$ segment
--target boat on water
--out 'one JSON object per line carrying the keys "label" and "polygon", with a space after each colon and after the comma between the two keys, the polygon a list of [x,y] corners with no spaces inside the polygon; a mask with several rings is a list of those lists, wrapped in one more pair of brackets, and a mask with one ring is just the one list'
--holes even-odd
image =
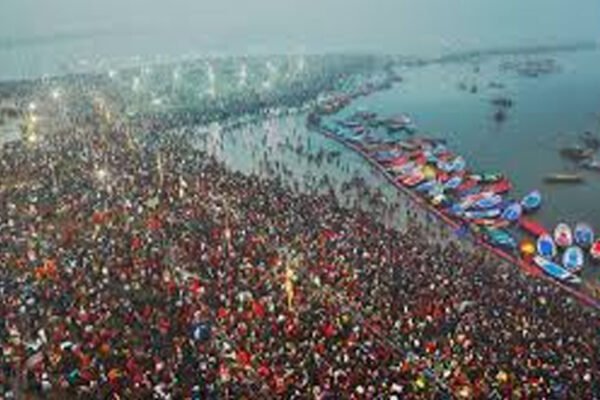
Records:
{"label": "boat on water", "polygon": [[590,251],[590,255],[593,259],[597,261],[600,260],[600,239],[597,239],[591,247]]}
{"label": "boat on water", "polygon": [[462,156],[458,156],[453,160],[452,165],[452,170],[453,172],[457,172],[464,171],[466,168],[466,161]]}
{"label": "boat on water", "polygon": [[557,246],[565,248],[571,246],[573,243],[573,234],[571,228],[567,224],[563,223],[559,223],[556,227],[554,231],[554,240]]}
{"label": "boat on water", "polygon": [[551,277],[563,282],[566,282],[576,284],[580,283],[581,279],[572,273],[556,263],[555,263],[540,256],[534,256],[534,263],[548,275]]}
{"label": "boat on water", "polygon": [[394,166],[386,168],[387,171],[393,174],[400,176],[411,173],[413,171],[418,167],[414,162],[410,162],[403,165],[398,166]]}
{"label": "boat on water", "polygon": [[539,190],[534,190],[523,197],[521,203],[524,212],[531,212],[538,209],[541,205],[542,201],[542,196]]}
{"label": "boat on water", "polygon": [[477,187],[478,183],[477,181],[472,179],[469,177],[463,179],[463,183],[456,188],[456,190],[460,195],[464,195],[468,192],[476,187]]}
{"label": "boat on water", "polygon": [[447,209],[446,208],[446,212],[450,215],[455,216],[463,216],[466,210],[459,204],[458,203],[454,203]]}
{"label": "boat on water", "polygon": [[563,254],[562,261],[563,266],[568,270],[572,272],[577,272],[583,267],[585,259],[583,250],[577,246],[572,246],[567,248]]}
{"label": "boat on water", "polygon": [[594,240],[594,232],[592,228],[589,224],[583,223],[578,223],[575,228],[574,233],[574,238],[577,245],[585,248],[589,248],[593,244]]}
{"label": "boat on water", "polygon": [[393,158],[387,161],[386,161],[382,163],[388,166],[401,166],[406,164],[411,160],[406,156],[398,156],[400,157]]}
{"label": "boat on water", "polygon": [[484,227],[482,232],[483,232],[487,240],[494,246],[508,250],[513,250],[517,248],[517,243],[513,236],[503,229]]}
{"label": "boat on water", "polygon": [[565,183],[569,183],[573,184],[578,183],[583,183],[584,179],[582,175],[578,174],[556,173],[550,174],[544,177],[544,182],[552,184]]}
{"label": "boat on water", "polygon": [[406,186],[410,188],[415,186],[423,182],[426,178],[424,174],[420,170],[419,172],[418,170],[413,173],[409,175],[402,178],[401,179],[401,183]]}
{"label": "boat on water", "polygon": [[538,239],[536,244],[537,252],[540,256],[545,257],[543,258],[551,259],[555,257],[557,253],[557,248],[555,243],[552,237],[548,234],[542,234]]}
{"label": "boat on water", "polygon": [[517,202],[513,202],[505,208],[502,214],[502,218],[507,221],[512,222],[518,221],[522,214],[523,209],[522,208],[521,204]]}
{"label": "boat on water", "polygon": [[581,167],[588,170],[600,172],[600,160],[594,159],[590,159],[582,162],[580,164]]}
{"label": "boat on water", "polygon": [[501,210],[498,208],[489,208],[491,209],[479,210],[472,210],[464,212],[464,217],[471,220],[480,219],[496,218],[501,215]]}
{"label": "boat on water", "polygon": [[488,209],[493,208],[498,206],[502,203],[503,199],[500,195],[494,195],[483,198],[474,203],[470,208],[477,209]]}
{"label": "boat on water", "polygon": [[576,146],[574,147],[565,147],[560,150],[560,155],[565,158],[576,161],[579,161],[591,158],[594,155],[595,151],[594,149]]}
{"label": "boat on water", "polygon": [[457,188],[461,184],[463,180],[462,176],[453,176],[453,177],[447,180],[443,185],[446,190],[453,190]]}
{"label": "boat on water", "polygon": [[505,220],[496,218],[484,218],[482,219],[478,219],[472,220],[473,223],[480,226],[499,229],[506,228],[509,226],[509,222]]}
{"label": "boat on water", "polygon": [[411,118],[407,114],[403,114],[398,116],[389,118],[389,119],[383,121],[383,125],[387,128],[388,132],[395,132],[405,130],[410,133],[415,131],[415,126]]}
{"label": "boat on water", "polygon": [[433,189],[437,184],[438,183],[434,180],[425,180],[427,181],[421,183],[415,187],[415,191],[422,193],[426,193]]}
{"label": "boat on water", "polygon": [[524,218],[522,217],[519,221],[519,225],[521,229],[535,237],[539,237],[543,235],[547,235],[548,233],[547,229],[539,222],[532,219]]}
{"label": "boat on water", "polygon": [[496,195],[495,194],[490,192],[477,192],[479,193],[470,194],[461,198],[460,201],[461,206],[466,209],[470,208],[472,206],[476,203],[486,198],[487,198],[491,197]]}
{"label": "boat on water", "polygon": [[494,183],[499,181],[505,177],[502,174],[498,173],[485,173],[481,174],[474,174],[470,177],[480,183]]}
{"label": "boat on water", "polygon": [[485,191],[494,192],[492,193],[502,194],[508,192],[512,190],[512,186],[511,182],[507,179],[506,178],[502,178],[502,179],[494,183],[486,185],[483,189]]}
{"label": "boat on water", "polygon": [[373,153],[372,156],[374,159],[382,163],[386,163],[390,162],[395,159],[402,157],[402,153],[401,151],[393,150],[380,150]]}

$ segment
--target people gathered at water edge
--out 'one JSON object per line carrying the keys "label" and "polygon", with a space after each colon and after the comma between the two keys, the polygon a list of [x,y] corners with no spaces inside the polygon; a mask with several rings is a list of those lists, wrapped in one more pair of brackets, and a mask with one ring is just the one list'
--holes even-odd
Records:
{"label": "people gathered at water edge", "polygon": [[595,399],[600,394],[600,323],[597,312],[579,304],[548,283],[522,274],[517,268],[500,263],[478,251],[467,251],[453,242],[433,243],[428,228],[413,220],[401,232],[381,225],[376,212],[344,207],[337,194],[311,195],[296,192],[285,182],[232,172],[178,136],[164,135],[152,143],[130,137],[118,123],[106,130],[84,122],[39,143],[5,145],[0,163],[0,297],[0,393],[3,398],[66,398],[165,399],[270,398],[351,399],[524,398]]}

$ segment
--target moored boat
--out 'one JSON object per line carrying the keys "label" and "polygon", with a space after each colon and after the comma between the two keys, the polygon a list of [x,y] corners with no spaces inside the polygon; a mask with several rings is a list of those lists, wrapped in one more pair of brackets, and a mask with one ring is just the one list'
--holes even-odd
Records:
{"label": "moored boat", "polygon": [[600,239],[595,241],[590,250],[590,256],[595,260],[600,260]]}
{"label": "moored boat", "polygon": [[457,188],[462,183],[463,179],[461,176],[454,176],[448,180],[444,183],[444,188],[448,190],[453,190]]}
{"label": "moored boat", "polygon": [[468,211],[464,212],[464,217],[468,219],[480,219],[495,218],[501,215],[501,210],[498,208],[490,208],[492,209],[480,210],[476,210]]}
{"label": "moored boat", "polygon": [[460,203],[462,207],[466,209],[471,207],[472,206],[476,203],[486,198],[494,196],[496,194],[489,192],[478,192],[480,193],[476,193],[465,196],[460,199]]}
{"label": "moored boat", "polygon": [[535,256],[534,259],[535,264],[539,267],[548,275],[560,281],[572,283],[576,284],[581,282],[580,278],[574,275],[569,271],[559,265],[540,256]]}
{"label": "moored boat", "polygon": [[509,222],[505,220],[501,219],[488,218],[485,218],[481,219],[475,219],[471,221],[476,225],[499,229],[508,227],[509,226]]}
{"label": "moored boat", "polygon": [[525,231],[535,237],[539,237],[548,233],[547,229],[539,222],[532,219],[524,218],[522,217],[519,221],[519,226]]}
{"label": "moored boat", "polygon": [[562,247],[568,247],[572,245],[573,241],[573,234],[571,228],[567,224],[563,223],[559,223],[556,227],[554,231],[554,240],[557,246]]}
{"label": "moored boat", "polygon": [[595,160],[589,159],[591,160],[586,160],[580,163],[581,167],[592,171],[600,171],[600,160]]}
{"label": "moored boat", "polygon": [[567,248],[563,254],[562,261],[564,267],[568,270],[572,272],[578,271],[583,267],[585,258],[583,250],[577,246],[572,246]]}
{"label": "moored boat", "polygon": [[471,208],[478,209],[488,209],[493,208],[499,206],[502,202],[503,200],[501,196],[497,195],[491,195],[493,196],[486,197],[480,200],[479,200],[472,205]]}
{"label": "moored boat", "polygon": [[515,239],[506,231],[502,229],[494,228],[484,228],[483,231],[488,241],[494,246],[509,250],[513,250],[517,248],[517,243]]}
{"label": "moored boat", "polygon": [[400,176],[411,173],[413,171],[419,167],[413,162],[409,162],[409,163],[399,166],[395,166],[388,168],[387,167],[387,171],[393,174],[395,174]]}
{"label": "moored boat", "polygon": [[515,202],[506,207],[503,212],[501,217],[507,221],[512,222],[518,221],[522,214],[522,207],[519,203]]}
{"label": "moored boat", "polygon": [[384,163],[388,166],[401,166],[406,164],[410,161],[408,157],[406,156],[401,156],[385,161]]}
{"label": "moored boat", "polygon": [[548,234],[544,234],[539,237],[536,245],[538,254],[543,257],[550,259],[555,257],[557,253],[557,248],[555,243],[552,237]]}
{"label": "moored boat", "polygon": [[498,173],[484,173],[482,174],[477,174],[471,175],[471,178],[479,182],[480,183],[494,183],[499,181],[505,177],[502,174]]}
{"label": "moored boat", "polygon": [[541,206],[542,200],[542,195],[538,190],[534,190],[523,197],[521,203],[524,212],[529,212],[533,211],[537,209]]}
{"label": "moored boat", "polygon": [[425,176],[421,171],[417,171],[401,179],[401,183],[406,186],[409,187],[413,187],[417,185],[425,180]]}
{"label": "moored boat", "polygon": [[574,235],[575,243],[580,246],[585,248],[589,248],[593,244],[594,240],[594,232],[592,228],[589,224],[583,223],[578,223],[575,228]]}
{"label": "moored boat", "polygon": [[463,179],[463,183],[458,187],[457,187],[456,191],[461,194],[464,194],[469,191],[476,187],[479,183],[475,180],[470,178],[465,178],[467,179]]}
{"label": "moored boat", "polygon": [[422,193],[426,193],[433,189],[437,184],[438,183],[434,180],[426,180],[415,187],[415,191]]}
{"label": "moored boat", "polygon": [[553,174],[550,174],[544,177],[544,182],[553,184],[560,183],[583,183],[584,179],[582,175],[576,174],[557,173]]}
{"label": "moored boat", "polygon": [[485,186],[484,190],[499,194],[502,194],[508,192],[512,189],[512,185],[511,182],[507,179],[504,178],[496,182]]}

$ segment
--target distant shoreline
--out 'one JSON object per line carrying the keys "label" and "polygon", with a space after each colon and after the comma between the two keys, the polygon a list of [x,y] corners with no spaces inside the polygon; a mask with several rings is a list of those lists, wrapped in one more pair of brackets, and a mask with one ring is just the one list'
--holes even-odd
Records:
{"label": "distant shoreline", "polygon": [[[351,52],[306,53],[301,55],[308,58],[313,57],[341,57],[346,56],[379,58],[399,65],[410,66],[466,62],[473,59],[514,55],[519,56],[565,53],[588,51],[596,51],[600,49],[600,41],[581,41],[577,42],[548,45],[520,46],[508,46],[459,51],[451,52],[447,54],[432,56],[404,55],[391,53]],[[209,55],[193,57],[183,56],[167,61],[159,61],[149,59],[132,61],[128,59],[114,60],[115,70],[128,70],[141,66],[174,65],[187,62],[200,62],[221,59],[263,59],[283,57],[301,54],[289,53],[274,53],[272,54],[250,55],[246,56],[238,55],[221,56]],[[14,85],[38,82],[43,79],[56,80],[87,76],[98,76],[106,71],[96,69],[91,69],[87,71],[79,71],[75,70],[61,74],[45,75],[33,78],[14,78],[0,79],[0,93],[5,85]],[[66,41],[75,40],[90,39],[90,34],[58,35],[48,38],[35,38],[35,45],[48,45],[52,39],[59,39],[61,43]],[[18,47],[12,46],[2,46],[5,41],[0,41],[0,51],[11,50]],[[20,41],[28,45],[29,41],[21,38]]]}

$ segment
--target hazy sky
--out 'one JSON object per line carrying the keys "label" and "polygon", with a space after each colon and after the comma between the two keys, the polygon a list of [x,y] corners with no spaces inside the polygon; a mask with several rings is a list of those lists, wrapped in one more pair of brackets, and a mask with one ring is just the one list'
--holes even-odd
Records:
{"label": "hazy sky", "polygon": [[[376,51],[424,54],[450,50],[508,45],[547,43],[600,39],[600,0],[285,0],[0,0],[0,53],[18,38],[22,47],[44,47],[39,44],[40,38],[59,35],[62,41],[69,41],[63,35],[91,36],[73,52],[97,53],[103,56],[123,57],[127,55],[166,53],[173,55],[185,52],[294,52],[299,51],[318,52],[336,50]],[[37,58],[37,49],[20,56]],[[11,54],[0,54],[0,62],[10,58]]]}

